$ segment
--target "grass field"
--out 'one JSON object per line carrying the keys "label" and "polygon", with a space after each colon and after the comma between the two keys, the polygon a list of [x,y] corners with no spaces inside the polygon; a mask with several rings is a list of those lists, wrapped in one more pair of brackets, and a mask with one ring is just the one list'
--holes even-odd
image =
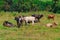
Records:
{"label": "grass field", "polygon": [[[55,20],[53,21],[53,20],[48,20],[47,17],[48,14],[52,14],[52,12],[40,11],[41,12],[37,11],[39,12],[25,12],[27,13],[21,12],[22,13],[14,12],[0,12],[0,40],[60,40],[60,14],[55,14],[56,16],[55,15]],[[14,23],[12,24],[16,24],[16,20],[15,22],[14,17],[19,15],[23,15],[28,16],[34,14],[43,14],[44,16],[40,21],[42,22],[36,23],[33,25],[29,24],[25,26],[24,24],[19,28],[15,27],[11,28],[5,27],[1,24],[6,20],[9,20],[7,21]],[[47,23],[56,21],[55,22],[59,23],[58,24],[56,28],[48,28],[44,25]]]}

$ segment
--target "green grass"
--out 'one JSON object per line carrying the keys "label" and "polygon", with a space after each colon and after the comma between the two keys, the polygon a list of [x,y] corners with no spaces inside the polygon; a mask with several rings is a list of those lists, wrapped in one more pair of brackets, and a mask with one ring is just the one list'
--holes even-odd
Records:
{"label": "green grass", "polygon": [[[47,17],[48,14],[52,14],[52,12],[40,11],[36,11],[38,12],[25,12],[27,13],[21,12],[22,13],[14,12],[0,12],[0,40],[60,40],[60,14],[55,14],[56,16],[55,15],[55,20],[53,21],[53,20],[48,20]],[[6,20],[10,22],[11,22],[16,25],[16,21],[14,19],[15,16],[22,15],[29,16],[33,14],[43,14],[45,16],[40,20],[41,22],[33,24],[35,25],[30,24],[26,25],[22,24],[24,25],[19,28],[15,27],[10,28],[6,27],[5,27],[1,24]],[[47,23],[56,21],[54,22],[56,22],[59,24],[55,27],[57,28],[48,28],[44,25]]]}

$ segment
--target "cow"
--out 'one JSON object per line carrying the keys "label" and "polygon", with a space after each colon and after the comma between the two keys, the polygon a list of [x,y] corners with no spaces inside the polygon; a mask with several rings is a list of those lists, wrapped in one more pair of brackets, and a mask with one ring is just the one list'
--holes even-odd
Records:
{"label": "cow", "polygon": [[10,27],[14,27],[15,25],[10,22],[6,21],[4,21],[3,24],[3,26]]}
{"label": "cow", "polygon": [[52,23],[48,23],[47,22],[46,27],[54,27],[58,25],[58,23],[54,22]]}
{"label": "cow", "polygon": [[48,19],[53,19],[54,20],[55,15],[53,14],[49,14],[48,17]]}
{"label": "cow", "polygon": [[25,22],[25,24],[27,24],[31,22],[32,22],[33,25],[35,23],[33,22],[37,19],[35,17],[29,16],[25,16],[27,17],[23,17],[23,18]]}
{"label": "cow", "polygon": [[39,21],[43,16],[43,14],[33,14],[32,16],[38,19],[38,23]]}
{"label": "cow", "polygon": [[22,16],[17,16],[19,17],[15,17],[15,19],[17,23],[17,27],[20,28],[20,26],[21,26],[23,21],[21,17]]}

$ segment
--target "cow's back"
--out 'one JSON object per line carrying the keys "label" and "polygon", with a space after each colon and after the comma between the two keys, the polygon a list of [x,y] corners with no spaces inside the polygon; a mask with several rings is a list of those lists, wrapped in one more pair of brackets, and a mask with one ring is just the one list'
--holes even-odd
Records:
{"label": "cow's back", "polygon": [[24,17],[25,20],[29,20],[30,21],[35,20],[35,17],[30,16],[28,17]]}

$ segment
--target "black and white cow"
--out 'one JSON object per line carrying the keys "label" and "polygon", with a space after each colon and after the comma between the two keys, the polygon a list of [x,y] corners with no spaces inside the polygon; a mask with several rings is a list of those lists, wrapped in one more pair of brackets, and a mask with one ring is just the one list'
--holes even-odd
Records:
{"label": "black and white cow", "polygon": [[14,27],[15,25],[10,22],[6,21],[4,21],[3,24],[3,26],[10,27]]}
{"label": "black and white cow", "polygon": [[18,29],[22,24],[23,21],[20,15],[19,17],[15,17],[15,19],[17,23]]}

